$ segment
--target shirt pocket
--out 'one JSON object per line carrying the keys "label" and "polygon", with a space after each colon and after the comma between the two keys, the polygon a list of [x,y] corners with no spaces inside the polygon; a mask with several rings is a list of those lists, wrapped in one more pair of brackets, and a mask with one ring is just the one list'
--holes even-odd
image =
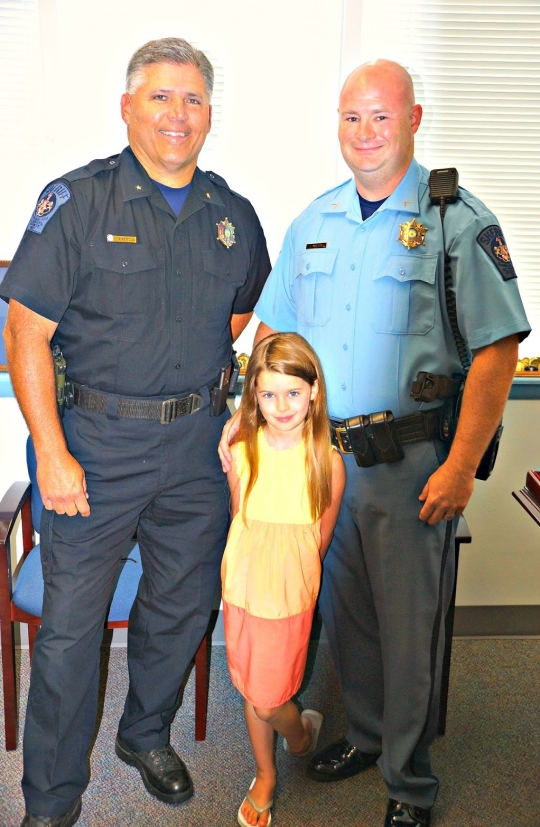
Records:
{"label": "shirt pocket", "polygon": [[295,280],[298,319],[301,324],[314,327],[326,325],[330,318],[332,309],[334,289],[334,267],[338,251],[337,249],[314,249],[302,253],[296,257]]}
{"label": "shirt pocket", "polygon": [[435,281],[438,259],[438,255],[429,255],[417,256],[396,254],[389,257],[386,267],[373,277],[373,309],[371,326],[376,332],[396,334],[413,334],[422,335],[427,333],[434,327],[436,298],[437,293]]}
{"label": "shirt pocket", "polygon": [[196,305],[200,310],[207,321],[213,323],[228,323],[238,288],[245,283],[247,276],[247,267],[237,254],[227,250],[222,251],[208,250],[202,250],[204,276],[202,280],[198,280],[196,284]]}
{"label": "shirt pocket", "polygon": [[126,342],[149,341],[155,331],[163,328],[165,322],[162,278],[156,250],[149,245],[143,244],[125,244],[108,242],[104,244],[93,243],[89,249],[91,273],[88,280],[89,300],[98,314],[111,320],[112,324],[110,331],[111,337]]}

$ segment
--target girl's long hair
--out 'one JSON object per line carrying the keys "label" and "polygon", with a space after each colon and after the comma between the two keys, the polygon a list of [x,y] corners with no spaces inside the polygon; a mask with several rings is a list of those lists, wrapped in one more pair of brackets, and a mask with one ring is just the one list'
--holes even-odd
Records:
{"label": "girl's long hair", "polygon": [[265,423],[258,406],[256,393],[258,376],[264,370],[301,378],[311,386],[318,381],[318,393],[310,403],[303,430],[306,458],[307,489],[313,522],[319,519],[331,503],[332,490],[331,439],[327,410],[325,382],[320,362],[313,349],[303,337],[295,333],[275,333],[260,341],[254,349],[249,361],[245,379],[242,399],[240,427],[237,440],[245,443],[245,454],[249,469],[249,476],[242,509],[242,515],[245,523],[247,501],[258,476],[259,455],[258,450],[258,431]]}

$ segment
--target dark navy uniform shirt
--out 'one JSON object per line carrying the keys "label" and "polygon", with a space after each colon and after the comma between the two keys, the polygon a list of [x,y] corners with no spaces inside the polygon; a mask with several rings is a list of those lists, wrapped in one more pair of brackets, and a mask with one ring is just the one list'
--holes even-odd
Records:
{"label": "dark navy uniform shirt", "polygon": [[[190,190],[178,219],[128,147],[119,155],[96,161],[68,174],[45,189],[1,287],[2,297],[12,298],[58,324],[53,341],[59,344],[66,358],[68,375],[75,381],[106,392],[134,396],[154,396],[187,393],[212,383],[231,356],[230,315],[251,312],[271,268],[262,227],[249,201],[230,190],[221,177],[196,169]],[[218,225],[227,220],[228,247],[218,239]]]}

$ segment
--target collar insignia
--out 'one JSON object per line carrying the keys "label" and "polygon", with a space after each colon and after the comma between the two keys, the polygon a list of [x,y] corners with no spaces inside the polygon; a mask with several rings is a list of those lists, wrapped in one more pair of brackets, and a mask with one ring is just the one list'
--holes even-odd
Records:
{"label": "collar insignia", "polygon": [[224,220],[216,224],[218,231],[217,239],[228,249],[236,242],[235,235],[235,227],[228,220],[226,216]]}
{"label": "collar insignia", "polygon": [[428,229],[425,227],[414,218],[411,222],[405,222],[400,225],[400,233],[397,239],[400,242],[408,249],[414,248],[424,244],[425,247],[425,236]]}
{"label": "collar insignia", "polygon": [[209,199],[212,197],[210,195],[207,191],[206,196],[206,198]]}
{"label": "collar insignia", "polygon": [[142,186],[140,185],[136,185],[136,190],[140,190],[138,191],[142,190]]}

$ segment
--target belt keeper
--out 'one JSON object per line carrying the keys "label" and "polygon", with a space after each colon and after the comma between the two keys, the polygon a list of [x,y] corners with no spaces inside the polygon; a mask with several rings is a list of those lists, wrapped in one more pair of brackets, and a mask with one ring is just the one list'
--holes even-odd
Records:
{"label": "belt keeper", "polygon": [[110,420],[119,420],[118,413],[119,397],[116,395],[108,395],[107,398],[106,412],[106,417]]}

